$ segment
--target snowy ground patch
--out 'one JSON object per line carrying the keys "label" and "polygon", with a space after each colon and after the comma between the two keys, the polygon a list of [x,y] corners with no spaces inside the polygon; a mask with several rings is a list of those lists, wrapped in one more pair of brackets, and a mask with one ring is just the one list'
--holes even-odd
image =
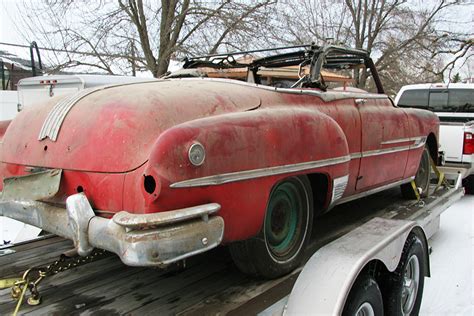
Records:
{"label": "snowy ground patch", "polygon": [[429,240],[433,251],[430,257],[432,277],[425,279],[425,286],[420,315],[474,315],[474,294],[473,290],[474,260],[474,195],[467,195],[444,212],[441,216],[440,230]]}

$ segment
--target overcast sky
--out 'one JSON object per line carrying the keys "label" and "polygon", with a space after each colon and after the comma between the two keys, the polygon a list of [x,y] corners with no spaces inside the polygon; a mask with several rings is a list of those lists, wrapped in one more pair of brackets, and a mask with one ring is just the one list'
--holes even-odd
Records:
{"label": "overcast sky", "polygon": [[[13,0],[1,0],[0,17],[1,28],[0,33],[0,42],[16,42],[21,40],[19,34],[15,31],[13,26],[12,15],[17,13],[16,6]],[[15,7],[15,10],[12,8]]]}

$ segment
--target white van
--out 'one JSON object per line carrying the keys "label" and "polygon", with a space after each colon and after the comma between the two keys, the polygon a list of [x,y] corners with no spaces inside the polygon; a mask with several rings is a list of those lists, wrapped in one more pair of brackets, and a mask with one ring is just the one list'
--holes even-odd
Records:
{"label": "white van", "polygon": [[62,75],[40,76],[21,79],[18,83],[17,89],[18,91],[18,109],[19,111],[26,106],[29,106],[35,103],[55,96],[67,94],[79,91],[88,88],[112,84],[122,84],[134,82],[148,81],[157,79],[148,79],[129,76],[95,75],[78,75]]}
{"label": "white van", "polygon": [[134,82],[141,82],[145,81],[156,80],[155,78],[143,78],[128,76],[98,75],[75,74],[73,75],[60,75],[40,76],[25,78],[20,80],[17,85],[17,91],[0,91],[0,121],[5,120],[10,120],[14,118],[18,112],[24,108],[52,97],[77,92],[84,89],[111,84],[122,84]]}
{"label": "white van", "polygon": [[461,173],[463,178],[470,176],[467,182],[470,190],[474,185],[474,94],[474,84],[454,83],[449,85],[443,84],[422,84],[408,85],[401,88],[395,99],[396,105],[400,107],[411,107],[430,110],[437,114],[441,121],[440,128],[440,150],[444,152],[444,156],[446,163],[444,168]]}

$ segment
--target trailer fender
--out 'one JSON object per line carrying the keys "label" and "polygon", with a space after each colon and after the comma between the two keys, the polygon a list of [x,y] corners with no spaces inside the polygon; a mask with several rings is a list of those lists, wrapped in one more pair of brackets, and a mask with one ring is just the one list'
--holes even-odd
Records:
{"label": "trailer fender", "polygon": [[318,250],[305,265],[297,280],[288,300],[286,315],[299,315],[314,312],[316,307],[318,313],[326,315],[340,315],[343,310],[347,297],[358,275],[370,261],[377,260],[383,263],[389,272],[394,272],[399,263],[405,242],[410,233],[415,233],[427,247],[427,240],[422,228],[413,221],[386,219],[377,217]]}

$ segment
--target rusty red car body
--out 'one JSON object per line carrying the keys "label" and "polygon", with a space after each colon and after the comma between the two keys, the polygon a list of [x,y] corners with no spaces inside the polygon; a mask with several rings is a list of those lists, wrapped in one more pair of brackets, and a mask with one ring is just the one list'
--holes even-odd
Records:
{"label": "rusty red car body", "polygon": [[[275,185],[291,177],[306,176],[312,185],[316,215],[342,202],[409,181],[415,177],[426,144],[433,159],[437,159],[438,118],[428,111],[396,108],[385,94],[369,93],[354,89],[327,91],[312,87],[278,88],[226,79],[180,78],[102,87],[64,99],[57,98],[24,110],[3,130],[0,173],[5,178],[21,179],[39,170],[60,169],[62,173],[57,192],[35,202],[64,209],[66,198],[79,194],[86,197],[97,217],[108,219],[121,212],[121,218],[114,221],[137,231],[159,228],[160,223],[147,217],[135,218],[135,224],[128,222],[130,214],[155,214],[215,203],[219,209],[193,220],[206,222],[207,217],[221,217],[223,234],[216,244],[247,240],[257,236],[262,229],[271,193]],[[165,264],[208,249],[204,248],[164,261],[154,254],[154,259],[127,261],[128,248],[115,251],[129,265],[154,265]],[[189,147],[197,143],[206,151],[202,165],[193,165],[189,158]],[[7,209],[7,199],[3,197],[2,214],[15,218]],[[132,244],[140,243],[140,237],[134,236]],[[90,238],[91,232],[86,232],[81,238]],[[172,240],[166,240],[173,249]],[[80,242],[73,238],[77,246]]]}

